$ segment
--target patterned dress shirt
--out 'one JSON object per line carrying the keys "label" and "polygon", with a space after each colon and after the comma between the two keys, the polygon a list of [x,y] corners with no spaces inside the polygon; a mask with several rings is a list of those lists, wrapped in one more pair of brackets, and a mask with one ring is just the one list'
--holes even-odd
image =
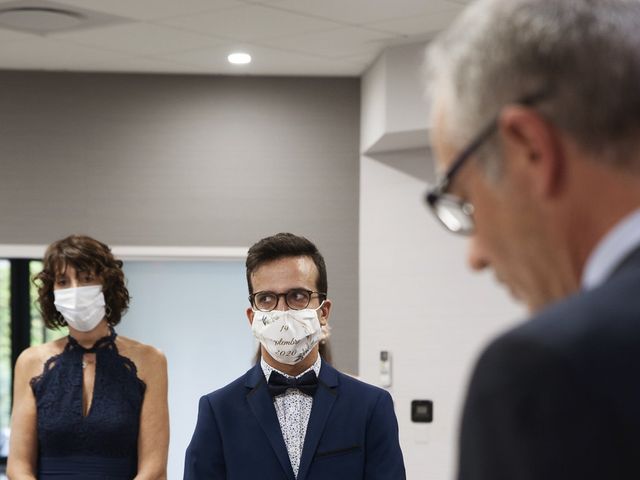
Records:
{"label": "patterned dress shirt", "polygon": [[[274,398],[274,404],[281,429],[291,464],[296,478],[299,470],[300,461],[313,401],[313,397],[307,395],[294,388],[290,388],[285,393]],[[286,377],[290,376],[273,368],[261,358],[261,367],[268,383],[271,372],[277,371]],[[321,366],[321,358],[319,354],[317,359],[313,365],[295,378],[298,378],[313,369],[318,376]]]}

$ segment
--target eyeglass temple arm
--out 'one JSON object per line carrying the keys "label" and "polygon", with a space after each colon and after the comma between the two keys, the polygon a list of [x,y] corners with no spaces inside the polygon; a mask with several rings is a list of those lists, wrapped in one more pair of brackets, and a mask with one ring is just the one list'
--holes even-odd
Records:
{"label": "eyeglass temple arm", "polygon": [[[467,159],[493,134],[498,125],[499,112],[481,131],[471,144],[461,152],[456,160],[445,173],[439,185],[439,190],[444,190],[448,185],[450,178],[454,176]],[[532,106],[545,98],[550,94],[551,88],[544,88],[533,94],[525,96],[515,103],[527,106]]]}

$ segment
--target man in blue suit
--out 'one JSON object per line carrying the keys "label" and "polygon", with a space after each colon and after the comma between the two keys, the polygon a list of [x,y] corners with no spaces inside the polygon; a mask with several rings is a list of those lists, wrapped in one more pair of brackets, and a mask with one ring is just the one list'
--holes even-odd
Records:
{"label": "man in blue suit", "polygon": [[385,390],[363,383],[337,371],[319,353],[319,344],[326,340],[331,302],[327,297],[327,277],[324,259],[313,243],[305,238],[284,232],[261,240],[250,248],[246,262],[250,307],[246,312],[254,335],[261,342],[261,359],[253,368],[232,383],[201,398],[196,428],[186,454],[184,480],[226,479],[231,480],[267,479],[310,480],[401,480],[406,477],[398,437],[398,428],[391,397]]}
{"label": "man in blue suit", "polygon": [[490,268],[532,312],[532,319],[495,339],[481,355],[471,381],[462,420],[458,478],[462,480],[615,480],[640,479],[640,3],[636,0],[481,0],[470,7],[451,28],[433,42],[429,55],[435,99],[433,142],[444,176],[426,198],[436,215],[450,231],[470,235],[469,263],[475,270]]}

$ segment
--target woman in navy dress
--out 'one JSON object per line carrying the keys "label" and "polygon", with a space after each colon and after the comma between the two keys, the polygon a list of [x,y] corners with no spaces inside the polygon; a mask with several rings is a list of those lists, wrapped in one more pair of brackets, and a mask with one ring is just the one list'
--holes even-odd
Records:
{"label": "woman in navy dress", "polygon": [[45,325],[49,328],[69,327],[67,337],[29,348],[20,355],[16,364],[10,450],[7,473],[11,480],[35,479],[44,480],[120,480],[165,479],[168,447],[167,369],[165,356],[155,348],[118,335],[114,329],[130,303],[120,260],[115,260],[108,246],[89,237],[74,235],[53,243],[45,253],[43,269],[35,278],[39,288],[39,304]]}

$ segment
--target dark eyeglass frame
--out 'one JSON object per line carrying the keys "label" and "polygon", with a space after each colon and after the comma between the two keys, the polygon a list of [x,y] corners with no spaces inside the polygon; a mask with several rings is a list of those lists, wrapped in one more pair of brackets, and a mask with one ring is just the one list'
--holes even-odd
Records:
{"label": "dark eyeglass frame", "polygon": [[[309,305],[314,294],[317,295],[321,300],[320,306],[326,301],[326,293],[299,288],[295,288],[283,293],[277,293],[270,291],[261,291],[251,294],[248,298],[251,305],[261,312],[270,312],[277,308],[281,297],[283,297],[286,304],[290,309],[297,310],[301,310],[306,309]],[[269,294],[276,298],[276,302],[272,309],[265,310],[258,307],[255,302],[255,297],[261,294]],[[308,296],[308,301],[304,307],[298,307],[290,305],[288,298],[289,294],[296,292],[305,292]]]}
{"label": "dark eyeglass frame", "polygon": [[[451,232],[464,235],[472,234],[475,226],[472,217],[474,209],[472,204],[454,195],[448,194],[447,191],[456,175],[467,161],[497,130],[500,112],[499,111],[483,129],[471,141],[457,156],[434,187],[426,192],[425,201],[438,220]],[[440,207],[443,201],[455,207],[468,221],[468,227],[462,226],[458,229],[453,229],[449,223],[442,217]],[[533,94],[523,97],[514,103],[525,106],[532,106],[549,96],[550,88],[544,88]]]}

